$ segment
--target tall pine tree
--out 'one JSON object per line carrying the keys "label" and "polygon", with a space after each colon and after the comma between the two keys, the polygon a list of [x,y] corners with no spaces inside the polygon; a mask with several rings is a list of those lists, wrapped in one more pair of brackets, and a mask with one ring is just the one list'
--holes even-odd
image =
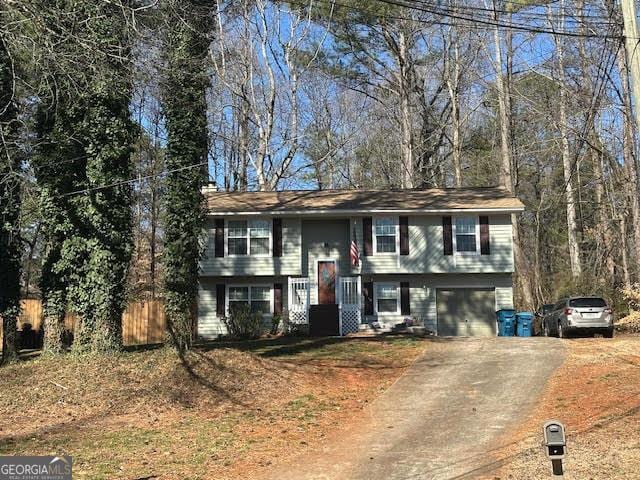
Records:
{"label": "tall pine tree", "polygon": [[204,210],[201,189],[206,178],[208,149],[206,102],[205,96],[208,83],[206,63],[212,19],[212,2],[205,0],[172,0],[167,3],[166,17],[170,23],[165,30],[164,47],[166,73],[163,89],[163,101],[167,133],[166,167],[168,171],[165,196],[165,237],[164,256],[165,278],[165,308],[170,340],[181,353],[191,346],[195,303],[197,299],[199,261],[201,253],[201,240],[204,222]]}

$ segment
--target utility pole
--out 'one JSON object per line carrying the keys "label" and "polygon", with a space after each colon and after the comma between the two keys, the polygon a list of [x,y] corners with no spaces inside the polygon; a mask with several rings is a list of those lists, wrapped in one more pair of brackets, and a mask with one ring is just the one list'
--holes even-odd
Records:
{"label": "utility pole", "polygon": [[638,31],[636,13],[635,0],[621,0],[621,9],[624,22],[624,33],[627,64],[631,81],[631,91],[633,99],[633,109],[637,130],[640,131],[640,38]]}

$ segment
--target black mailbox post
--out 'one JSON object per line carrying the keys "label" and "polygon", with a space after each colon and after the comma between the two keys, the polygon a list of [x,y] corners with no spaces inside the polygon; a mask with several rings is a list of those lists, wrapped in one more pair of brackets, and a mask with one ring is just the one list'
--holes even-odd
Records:
{"label": "black mailbox post", "polygon": [[544,439],[544,446],[547,457],[551,460],[552,464],[553,475],[561,477],[563,476],[563,468],[562,461],[565,457],[566,453],[566,440],[565,429],[562,423],[556,420],[552,420],[545,423],[543,427]]}

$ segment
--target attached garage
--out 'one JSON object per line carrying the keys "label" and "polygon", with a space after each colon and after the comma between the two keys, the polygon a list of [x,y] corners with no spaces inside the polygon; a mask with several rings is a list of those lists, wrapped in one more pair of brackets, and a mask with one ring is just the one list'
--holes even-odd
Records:
{"label": "attached garage", "polygon": [[496,321],[495,314],[496,298],[495,289],[491,288],[439,288],[436,292],[437,320],[438,335],[443,336],[496,336]]}

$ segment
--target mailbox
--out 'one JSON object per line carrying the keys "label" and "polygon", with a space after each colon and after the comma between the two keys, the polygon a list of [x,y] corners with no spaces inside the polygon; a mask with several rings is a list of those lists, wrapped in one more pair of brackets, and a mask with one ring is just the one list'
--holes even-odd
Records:
{"label": "mailbox", "polygon": [[544,434],[545,450],[548,457],[552,460],[559,460],[565,458],[566,448],[566,439],[564,426],[558,421],[553,420],[545,423],[543,428]]}

